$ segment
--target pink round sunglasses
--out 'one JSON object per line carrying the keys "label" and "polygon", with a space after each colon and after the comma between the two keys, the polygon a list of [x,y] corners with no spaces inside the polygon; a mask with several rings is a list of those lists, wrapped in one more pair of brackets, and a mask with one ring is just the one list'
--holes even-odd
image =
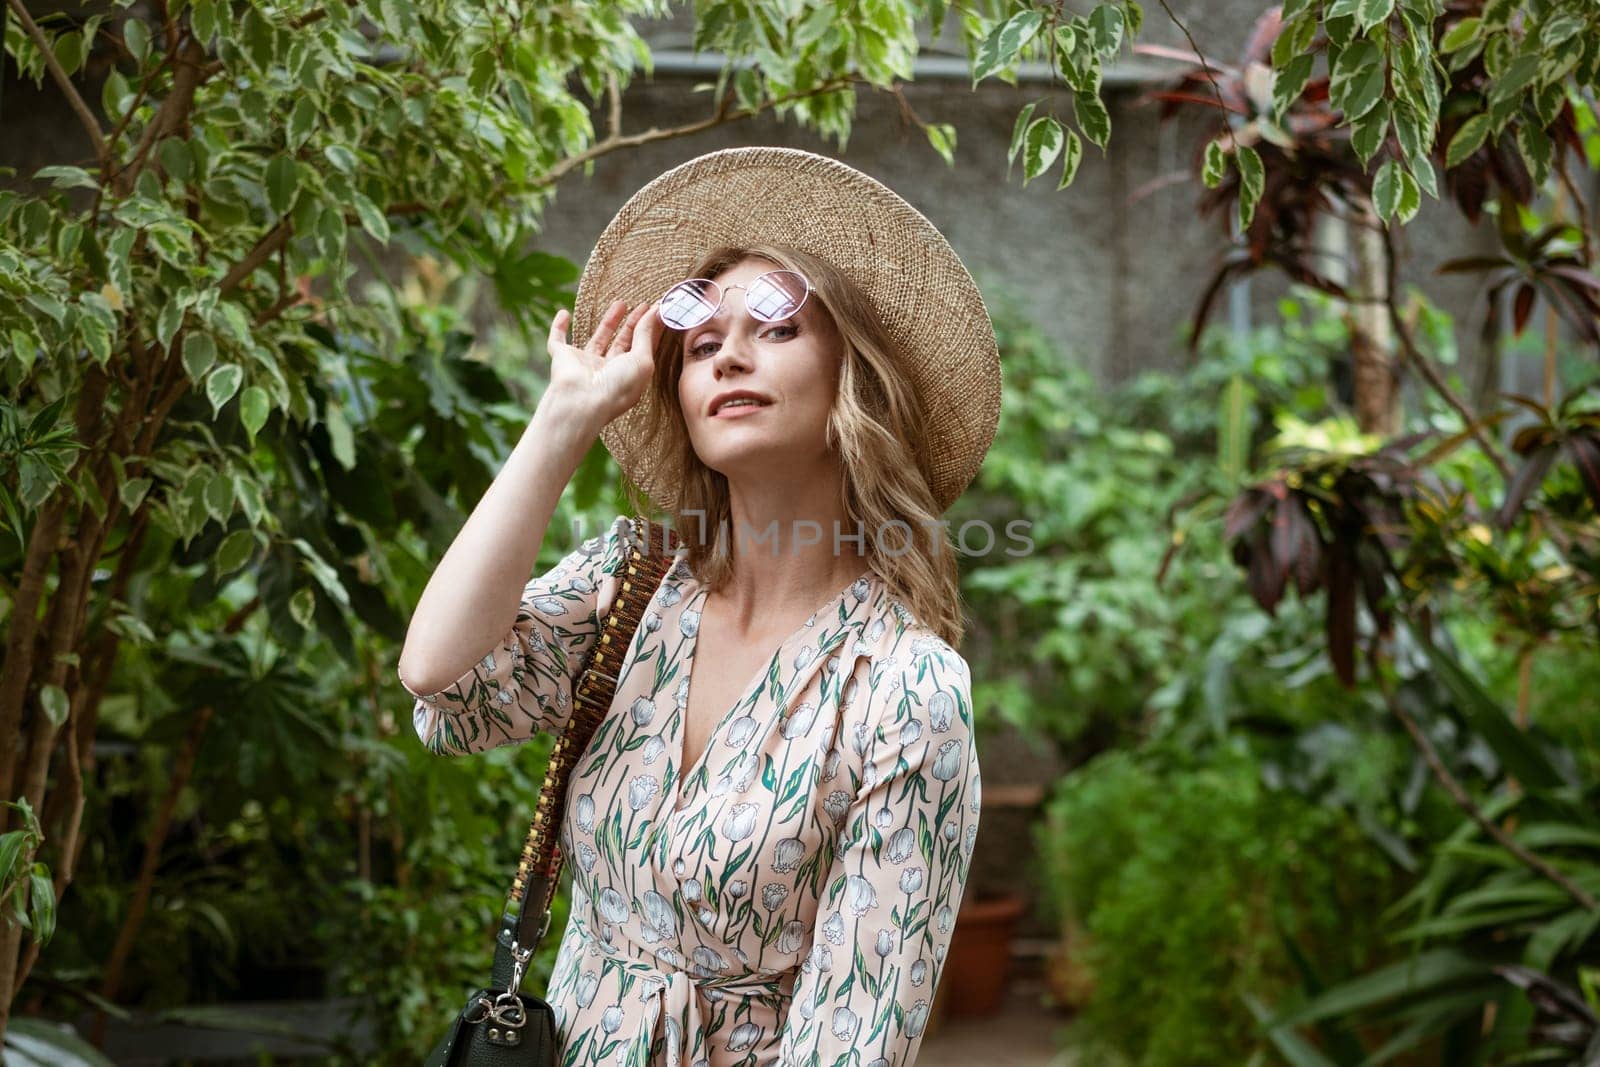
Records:
{"label": "pink round sunglasses", "polygon": [[746,309],[753,318],[769,323],[791,317],[801,309],[814,288],[805,276],[796,271],[781,269],[767,272],[755,278],[747,285],[724,286],[711,279],[699,278],[688,279],[673,286],[658,301],[660,318],[669,329],[686,330],[707,322],[720,311],[728,290],[743,289]]}

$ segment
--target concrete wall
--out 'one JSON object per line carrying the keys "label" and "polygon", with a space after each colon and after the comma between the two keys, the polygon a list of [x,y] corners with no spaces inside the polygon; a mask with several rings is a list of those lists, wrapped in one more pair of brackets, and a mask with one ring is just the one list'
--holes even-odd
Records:
{"label": "concrete wall", "polygon": [[[1074,185],[1057,192],[1054,172],[1023,187],[1019,169],[1007,176],[1006,153],[1015,116],[1026,101],[1039,100],[1038,114],[1071,115],[1070,97],[1034,80],[1011,86],[990,78],[974,93],[967,79],[926,76],[904,89],[905,100],[924,121],[953,123],[959,132],[955,168],[947,167],[890,94],[863,92],[853,133],[844,150],[790,124],[765,116],[600,158],[591,176],[569,175],[548,218],[544,245],[581,263],[609,219],[633,191],[662,171],[709,150],[768,143],[836,155],[895,189],[941,228],[986,292],[1010,292],[1070,358],[1109,383],[1146,369],[1179,367],[1185,327],[1227,243],[1227,220],[1195,213],[1202,186],[1184,176],[1218,123],[1212,115],[1185,115],[1160,123],[1139,82],[1176,65],[1130,55],[1107,78],[1113,133],[1106,153],[1088,144]],[[1419,284],[1450,313],[1475,323],[1482,312],[1477,278],[1431,276],[1442,260],[1497,247],[1488,226],[1468,227],[1453,210],[1426,200],[1421,215],[1398,236],[1403,255],[1400,284]],[[637,80],[624,96],[624,133],[678,127],[710,114],[709,94],[691,91],[705,76],[660,72],[651,81]],[[1215,0],[1176,11],[1213,62],[1230,61],[1259,9],[1256,5]],[[1265,271],[1245,284],[1253,323],[1274,321],[1276,300],[1289,288],[1280,275]],[[681,18],[650,32],[654,46],[686,59],[690,26]],[[1145,40],[1186,48],[1185,37],[1157,7],[1147,13]],[[1210,323],[1228,324],[1227,298],[1215,304]],[[1478,354],[1465,330],[1462,345],[1469,363]]]}

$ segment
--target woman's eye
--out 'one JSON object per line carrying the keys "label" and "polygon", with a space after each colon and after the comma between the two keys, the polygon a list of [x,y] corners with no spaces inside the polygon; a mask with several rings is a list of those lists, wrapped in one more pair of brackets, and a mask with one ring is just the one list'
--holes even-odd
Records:
{"label": "woman's eye", "polygon": [[[798,325],[790,323],[784,323],[771,326],[761,333],[762,339],[787,340],[797,335],[799,331]],[[688,355],[692,358],[705,358],[714,353],[720,345],[720,341],[708,339],[694,344],[687,349]]]}

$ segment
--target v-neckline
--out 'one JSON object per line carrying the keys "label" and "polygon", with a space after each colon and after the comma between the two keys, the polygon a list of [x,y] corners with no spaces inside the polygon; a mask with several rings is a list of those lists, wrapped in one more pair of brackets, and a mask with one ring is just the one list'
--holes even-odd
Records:
{"label": "v-neckline", "polygon": [[859,574],[806,617],[762,662],[731,705],[723,711],[709,734],[692,767],[685,768],[689,702],[692,694],[694,662],[699,652],[700,632],[699,620],[709,589],[695,578],[690,578],[696,589],[685,600],[684,612],[694,610],[698,616],[694,632],[688,636],[685,652],[686,674],[689,683],[682,708],[679,712],[676,743],[679,773],[674,781],[673,800],[673,814],[683,811],[687,783],[698,773],[729,723],[733,713],[746,705],[750,699],[752,690],[766,682],[774,657],[782,657],[800,636],[814,630],[811,622],[837,606],[863,578],[870,581],[876,572],[869,568]]}

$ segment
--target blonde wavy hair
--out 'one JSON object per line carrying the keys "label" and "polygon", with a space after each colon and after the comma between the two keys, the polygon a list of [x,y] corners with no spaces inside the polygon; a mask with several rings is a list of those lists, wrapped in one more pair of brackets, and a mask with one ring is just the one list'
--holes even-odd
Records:
{"label": "blonde wavy hair", "polygon": [[[842,348],[838,390],[826,429],[826,446],[842,462],[843,510],[853,529],[864,531],[866,559],[916,619],[953,646],[960,643],[964,627],[956,552],[940,516],[933,490],[924,410],[904,369],[905,362],[867,297],[842,271],[813,254],[785,246],[756,244],[713,248],[686,275],[713,279],[746,259],[761,259],[805,275],[815,288],[813,295],[835,324]],[[668,484],[680,487],[669,511],[684,543],[688,565],[698,579],[715,591],[732,578],[731,509],[727,479],[701,462],[692,445],[676,391],[683,358],[683,332],[666,330],[657,346],[655,370],[650,385],[655,403],[641,433],[643,453],[658,457]],[[636,486],[628,484],[629,500],[642,514],[650,511]],[[887,524],[897,520],[910,526],[910,535]],[[879,550],[879,535],[890,551]]]}

